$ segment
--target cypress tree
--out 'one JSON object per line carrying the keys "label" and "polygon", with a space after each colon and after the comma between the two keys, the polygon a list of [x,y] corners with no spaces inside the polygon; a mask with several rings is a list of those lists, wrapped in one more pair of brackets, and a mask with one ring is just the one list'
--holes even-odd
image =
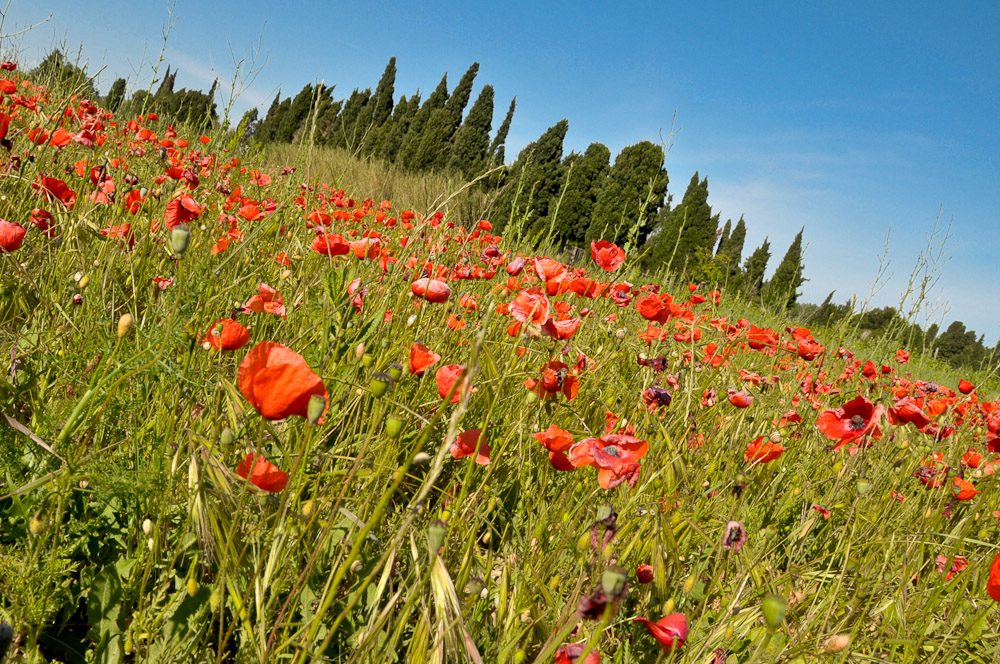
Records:
{"label": "cypress tree", "polygon": [[291,143],[311,110],[314,97],[313,84],[306,84],[290,102],[288,108],[282,113],[281,122],[278,126],[275,133],[275,140],[284,143]]}
{"label": "cypress tree", "polygon": [[771,256],[769,240],[765,238],[764,242],[748,257],[744,264],[743,272],[742,289],[745,294],[749,296],[755,296],[761,287],[768,262]]}
{"label": "cypress tree", "polygon": [[343,100],[333,100],[331,96],[329,103],[324,103],[317,111],[317,126],[316,130],[317,138],[317,142],[322,145],[332,145],[335,139],[334,132],[338,124],[337,121],[343,106]]}
{"label": "cypress tree", "polygon": [[408,99],[403,95],[395,108],[392,118],[380,131],[373,149],[374,153],[391,162],[395,161],[404,138],[408,131],[410,125],[420,106],[420,95],[419,91]]}
{"label": "cypress tree", "polygon": [[567,175],[555,227],[555,236],[565,245],[584,246],[587,232],[589,228],[598,194],[607,179],[610,168],[610,151],[605,145],[596,142],[590,144],[583,154],[572,153],[564,159],[563,168]]}
{"label": "cypress tree", "polygon": [[467,179],[471,179],[486,170],[487,152],[489,148],[493,111],[494,92],[492,85],[485,85],[482,89],[464,121],[457,131],[447,166],[452,170],[460,172]]}
{"label": "cypress tree", "polygon": [[172,73],[169,63],[166,72],[157,90],[154,94],[154,98],[158,103],[168,98],[174,93],[174,89],[176,76],[176,71]]}
{"label": "cypress tree", "polygon": [[739,220],[731,232],[727,240],[724,235],[724,242],[720,242],[720,246],[716,256],[716,260],[723,268],[728,275],[732,276],[738,273],[746,234],[746,225],[742,215]]}
{"label": "cypress tree", "polygon": [[728,219],[724,227],[714,256],[718,256],[722,251],[729,240],[732,226],[731,219]]}
{"label": "cypress tree", "polygon": [[376,128],[381,127],[392,117],[394,103],[394,86],[396,74],[396,59],[394,55],[389,61],[371,99],[370,105],[372,110],[371,125]]}
{"label": "cypress tree", "polygon": [[699,181],[699,175],[696,171],[690,182],[680,205],[659,216],[656,235],[651,240],[653,244],[646,256],[645,264],[652,269],[668,265],[674,270],[684,269],[687,275],[696,279],[701,277],[703,263],[709,258],[716,239],[719,215],[713,215],[708,200],[708,186],[707,177]]}
{"label": "cypress tree", "polygon": [[559,192],[562,182],[562,153],[563,143],[568,127],[568,120],[563,119],[551,127],[536,140],[523,149],[511,169],[506,187],[498,203],[498,215],[493,224],[497,233],[511,220],[526,217],[528,229],[535,219],[546,217]]}
{"label": "cypress tree", "polygon": [[802,241],[803,227],[796,235],[772,277],[764,286],[762,292],[765,301],[774,306],[787,307],[795,304],[799,295],[798,289],[805,280],[802,276],[803,267],[802,260]]}
{"label": "cypress tree", "polygon": [[255,135],[257,139],[262,142],[273,142],[277,127],[280,123],[281,94],[279,89],[263,119],[259,124]]}
{"label": "cypress tree", "polygon": [[657,212],[663,205],[668,183],[668,175],[663,167],[664,155],[662,147],[648,141],[644,141],[624,148],[618,155],[599,191],[594,206],[591,221],[585,237],[586,242],[604,239],[618,244],[629,237],[630,229],[637,226],[636,246],[641,246],[645,241]]}
{"label": "cypress tree", "polygon": [[119,78],[114,81],[105,100],[105,105],[109,111],[113,113],[118,110],[125,97],[126,87],[127,84],[125,78]]}
{"label": "cypress tree", "polygon": [[444,108],[448,100],[447,73],[445,73],[438,85],[417,112],[413,115],[398,151],[396,161],[407,168],[414,168],[418,157],[424,136],[424,132],[431,117],[436,110]]}
{"label": "cypress tree", "polygon": [[418,147],[409,167],[417,170],[440,169],[445,167],[449,156],[452,139],[462,120],[462,114],[471,94],[471,90],[479,68],[479,63],[474,63],[463,76],[443,107],[434,110],[428,118]]}
{"label": "cypress tree", "polygon": [[492,168],[501,165],[505,163],[505,141],[509,131],[516,105],[516,95],[511,101],[508,110],[502,123],[498,129],[494,139],[489,149],[490,159],[489,167]]}
{"label": "cypress tree", "polygon": [[356,88],[345,102],[334,124],[332,131],[334,146],[347,149],[352,151],[356,150],[364,139],[371,126],[371,114],[368,108],[371,97],[371,91],[369,87],[361,92]]}

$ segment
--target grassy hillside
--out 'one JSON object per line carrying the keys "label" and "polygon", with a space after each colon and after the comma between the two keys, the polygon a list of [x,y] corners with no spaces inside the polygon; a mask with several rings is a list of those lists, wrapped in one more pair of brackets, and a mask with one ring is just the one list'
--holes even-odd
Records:
{"label": "grassy hillside", "polygon": [[0,334],[4,360],[0,392],[0,617],[12,627],[11,661],[704,662],[995,662],[1000,569],[990,572],[997,542],[997,415],[982,376],[957,376],[876,338],[859,341],[849,324],[813,332],[758,309],[735,295],[638,271],[638,259],[604,243],[573,266],[511,226],[494,236],[483,196],[442,178],[407,175],[336,152],[298,147],[254,153],[223,133],[204,136],[154,117],[118,118],[83,100],[48,94],[13,73],[0,82],[8,126],[0,232]]}

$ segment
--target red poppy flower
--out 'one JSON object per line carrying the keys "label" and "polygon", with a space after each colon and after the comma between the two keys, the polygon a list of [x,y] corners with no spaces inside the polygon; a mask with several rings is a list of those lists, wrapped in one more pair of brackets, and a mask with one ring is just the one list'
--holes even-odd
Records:
{"label": "red poppy flower", "polygon": [[217,350],[238,350],[247,344],[250,338],[249,331],[240,323],[232,319],[220,319],[214,323],[204,340]]}
{"label": "red poppy flower", "polygon": [[575,468],[569,460],[566,453],[575,442],[570,433],[559,428],[553,424],[544,431],[531,434],[548,450],[550,462],[554,468],[560,471],[571,471]]}
{"label": "red poppy flower", "polygon": [[[238,386],[244,396],[265,419],[274,420],[284,419],[292,415],[298,415],[304,418],[308,417],[308,404],[313,394],[328,399],[328,393],[321,379],[312,370],[301,355],[282,345],[271,342],[262,342],[250,351],[239,366],[237,378]],[[325,410],[318,423],[322,423]]]}
{"label": "red poppy flower", "polygon": [[908,363],[910,358],[909,354],[906,350],[900,349],[896,351],[895,358],[898,363],[903,364]]}
{"label": "red poppy flower", "polygon": [[877,407],[869,400],[863,396],[859,396],[840,407],[826,410],[817,419],[817,427],[831,440],[839,440],[834,449],[839,449],[845,444],[864,436],[869,436],[876,440],[881,439],[882,433],[879,422],[884,410],[882,406]]}
{"label": "red poppy flower", "polygon": [[543,291],[536,286],[530,289],[521,291],[509,306],[509,312],[514,319],[523,323],[529,322],[539,324],[548,319],[549,307],[549,300]]}
{"label": "red poppy flower", "polygon": [[279,470],[274,465],[267,461],[263,455],[252,453],[248,453],[237,466],[236,473],[241,477],[248,480],[262,490],[273,493],[279,492],[287,486],[288,474]]}
{"label": "red poppy flower", "polygon": [[895,403],[895,405],[887,410],[889,420],[892,424],[909,423],[913,423],[918,429],[922,429],[928,425],[931,421],[924,412],[922,406],[923,402],[922,398],[905,397]]}
{"label": "red poppy flower", "polygon": [[418,375],[422,375],[428,367],[440,361],[441,356],[433,352],[425,345],[418,343],[413,343],[410,348],[409,361],[409,369],[411,374]]}
{"label": "red poppy flower", "polygon": [[579,389],[579,381],[566,364],[558,361],[550,361],[541,368],[541,379],[527,379],[523,384],[530,390],[534,392],[541,398],[550,398],[562,392],[570,402],[576,397]]}
{"label": "red poppy flower", "polygon": [[770,441],[763,436],[759,436],[749,443],[746,448],[744,455],[747,462],[752,463],[766,463],[778,459],[783,453],[785,449],[780,442],[776,443]]}
{"label": "red poppy flower", "polygon": [[959,391],[963,394],[968,394],[975,390],[975,386],[970,382],[964,379],[961,379],[958,386]]}
{"label": "red poppy flower", "polygon": [[579,659],[586,649],[586,643],[575,643],[561,646],[555,653],[555,664],[600,664],[600,656],[598,652],[592,650],[584,659]]}
{"label": "red poppy flower", "polygon": [[654,623],[642,617],[632,619],[645,625],[650,634],[656,639],[665,653],[669,653],[675,648],[679,648],[683,646],[688,634],[688,628],[686,617],[681,613],[675,613],[665,617]]}
{"label": "red poppy flower", "polygon": [[728,399],[730,403],[738,408],[746,408],[753,404],[754,399],[753,396],[743,390],[728,389]]}
{"label": "red poppy flower", "polygon": [[653,581],[654,576],[652,566],[648,564],[639,564],[636,569],[636,575],[637,579],[640,584],[647,584]]}
{"label": "red poppy flower", "polygon": [[339,235],[328,235],[324,233],[316,236],[311,245],[311,249],[320,254],[332,256],[345,255],[350,252],[350,247],[349,243],[345,241],[343,237]]}
{"label": "red poppy flower", "polygon": [[614,271],[624,263],[626,256],[624,250],[612,243],[605,240],[596,241],[591,243],[591,255],[594,262],[600,267],[606,271]]}
{"label": "red poppy flower", "polygon": [[264,283],[259,283],[259,293],[251,297],[244,306],[243,313],[270,313],[285,318],[286,312],[283,302],[283,299],[277,291]]}
{"label": "red poppy flower", "polygon": [[453,458],[460,459],[469,456],[473,456],[476,464],[483,465],[488,465],[490,462],[491,447],[486,443],[481,429],[474,429],[465,431],[459,434],[454,442],[450,446],[449,451]]}
{"label": "red poppy flower", "polygon": [[[968,567],[969,561],[962,556],[954,556],[950,568],[945,576],[945,581],[951,580],[955,574],[960,573]],[[945,555],[941,554],[936,557],[936,569],[938,573],[944,573],[946,564],[950,558]]]}
{"label": "red poppy flower", "polygon": [[980,491],[976,490],[973,484],[968,481],[956,476],[953,479],[953,494],[957,500],[964,501],[973,499]]}
{"label": "red poppy flower", "polygon": [[168,229],[172,229],[179,224],[184,224],[196,219],[202,213],[202,209],[189,194],[183,193],[177,198],[173,199],[168,203],[165,216],[165,223]]}
{"label": "red poppy flower", "polygon": [[445,302],[449,299],[451,291],[450,287],[444,282],[439,280],[426,278],[422,278],[415,281],[411,284],[411,290],[413,294],[426,300],[433,303],[441,303]]}
{"label": "red poppy flower", "polygon": [[[435,380],[439,394],[441,398],[447,398],[464,370],[465,366],[454,364],[442,366],[436,373]],[[460,386],[456,387],[451,395],[449,403],[459,403],[461,396],[467,385],[467,378]]]}
{"label": "red poppy flower", "polygon": [[554,318],[549,318],[541,325],[541,331],[544,336],[555,339],[562,340],[571,338],[578,330],[582,322],[582,318],[574,318],[557,322]]}
{"label": "red poppy flower", "polygon": [[592,438],[585,439],[573,445],[569,450],[568,457],[573,467],[592,466],[598,469],[598,480],[601,487],[607,490],[612,489],[627,481],[630,487],[634,487],[638,481],[640,469],[639,461],[648,451],[648,442],[627,434],[607,434],[598,439]]}
{"label": "red poppy flower", "polygon": [[987,592],[993,600],[1000,602],[1000,554],[997,554],[990,567],[987,583]]}
{"label": "red poppy flower", "polygon": [[21,245],[26,234],[26,230],[18,224],[8,222],[4,220],[0,219],[0,253],[10,253],[17,250]]}

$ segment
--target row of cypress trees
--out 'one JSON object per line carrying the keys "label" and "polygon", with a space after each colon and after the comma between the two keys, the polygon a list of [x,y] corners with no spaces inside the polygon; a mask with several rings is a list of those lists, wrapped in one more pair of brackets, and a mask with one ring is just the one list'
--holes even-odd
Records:
{"label": "row of cypress trees", "polygon": [[276,96],[263,119],[248,118],[254,137],[261,142],[293,142],[306,140],[389,161],[411,171],[449,171],[469,180],[502,166],[483,185],[499,189],[493,220],[498,231],[515,219],[530,236],[546,234],[564,247],[586,248],[592,240],[606,239],[641,251],[645,268],[678,271],[693,279],[740,284],[749,293],[762,295],[775,304],[795,304],[802,281],[802,232],[797,235],[773,277],[765,284],[764,275],[771,253],[767,240],[741,264],[746,228],[744,219],[719,229],[719,215],[708,205],[708,180],[695,173],[679,205],[671,206],[663,147],[646,140],[623,149],[611,163],[611,152],[604,144],[594,142],[582,153],[562,154],[569,121],[562,119],[522,150],[515,161],[505,168],[504,145],[516,105],[512,99],[503,122],[491,138],[495,89],[485,84],[466,114],[480,64],[473,63],[449,93],[447,73],[425,100],[419,92],[395,100],[396,59],[391,57],[375,89],[354,90],[346,99],[334,99],[332,86],[307,84],[293,97]]}

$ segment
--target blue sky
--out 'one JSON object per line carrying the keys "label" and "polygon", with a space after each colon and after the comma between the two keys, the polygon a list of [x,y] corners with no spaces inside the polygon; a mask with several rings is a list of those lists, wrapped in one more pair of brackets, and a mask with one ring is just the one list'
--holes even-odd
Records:
{"label": "blue sky", "polygon": [[[235,103],[237,118],[249,105],[267,105],[279,88],[286,97],[318,79],[336,85],[335,97],[376,83],[389,57],[397,56],[396,94],[431,90],[446,70],[452,86],[473,60],[482,63],[477,83],[496,88],[497,126],[511,97],[517,95],[517,111],[508,141],[509,158],[562,117],[571,122],[565,149],[583,150],[592,141],[602,141],[615,153],[628,144],[675,134],[667,159],[671,191],[678,201],[695,170],[709,177],[710,203],[725,218],[745,216],[748,226],[746,253],[770,237],[773,269],[800,227],[805,225],[805,300],[818,302],[836,288],[835,300],[868,300],[889,232],[889,279],[870,301],[895,306],[939,213],[943,226],[953,219],[948,261],[931,299],[930,321],[960,319],[994,345],[1000,335],[1000,269],[996,268],[1000,207],[1000,2],[951,2],[638,2],[623,4],[576,2],[447,3],[443,2],[201,2],[177,0],[164,60],[180,70],[177,86],[207,89],[217,73],[226,88],[237,58],[250,55],[258,42],[264,67]],[[169,4],[143,1],[13,0],[2,29],[7,35],[51,16],[41,27],[0,42],[0,50],[16,49],[26,63],[36,62],[57,43],[82,52],[91,73],[106,65],[98,86],[104,91],[117,75],[127,76],[134,87],[146,88],[162,45]]]}

